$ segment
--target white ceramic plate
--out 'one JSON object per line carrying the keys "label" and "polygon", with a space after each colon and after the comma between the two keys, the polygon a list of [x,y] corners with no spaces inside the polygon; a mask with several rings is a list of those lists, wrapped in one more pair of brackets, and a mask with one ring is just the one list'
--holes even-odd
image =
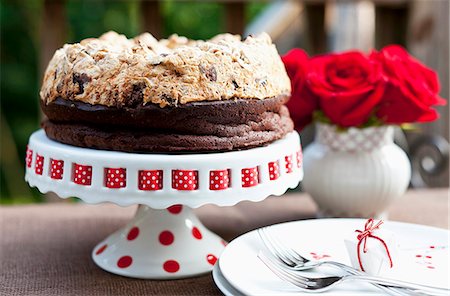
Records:
{"label": "white ceramic plate", "polygon": [[[395,233],[400,248],[398,261],[403,263],[391,277],[407,281],[440,287],[449,288],[449,231],[442,229],[398,222],[386,221],[382,227]],[[237,238],[226,247],[219,260],[219,267],[226,280],[235,288],[247,295],[311,295],[307,293],[300,293],[297,287],[281,280],[272,273],[257,257],[258,252],[265,249],[256,231],[252,231]],[[361,219],[317,219],[285,223],[272,226],[270,231],[287,245],[293,247],[303,255],[311,259],[319,258],[325,255],[330,256],[321,260],[333,260],[349,265],[350,263],[344,243],[344,239],[349,237],[355,230],[364,228],[365,220]],[[364,283],[351,281],[344,283],[324,294],[337,295],[358,295],[362,293],[384,295],[381,291],[370,285]],[[314,273],[310,271],[306,275],[322,275],[326,272],[336,272],[335,269],[323,268]]]}
{"label": "white ceramic plate", "polygon": [[212,274],[214,281],[221,292],[226,296],[241,296],[245,294],[243,294],[232,286],[231,285],[224,277],[220,269],[219,264],[215,264],[213,269]]}

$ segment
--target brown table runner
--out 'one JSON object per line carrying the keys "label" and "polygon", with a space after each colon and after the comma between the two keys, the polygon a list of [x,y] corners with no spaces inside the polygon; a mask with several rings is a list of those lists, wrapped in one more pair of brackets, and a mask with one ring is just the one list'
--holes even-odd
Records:
{"label": "brown table runner", "polygon": [[[92,205],[65,203],[39,205],[0,207],[0,295],[182,295],[221,295],[210,275],[187,279],[171,281],[155,281],[131,279],[107,273],[96,266],[90,258],[91,249],[102,239],[125,224],[134,214],[136,207],[123,208],[110,204]],[[244,202],[232,207],[217,207],[212,205],[204,206],[196,211],[206,226],[228,240],[248,231],[262,226],[280,222],[296,220],[314,217],[316,208],[309,196],[302,194],[288,194],[280,198],[271,197],[260,203]],[[408,192],[404,198],[393,205],[390,210],[390,219],[440,227],[449,229],[448,218],[449,209],[448,188],[437,190],[416,190]]]}

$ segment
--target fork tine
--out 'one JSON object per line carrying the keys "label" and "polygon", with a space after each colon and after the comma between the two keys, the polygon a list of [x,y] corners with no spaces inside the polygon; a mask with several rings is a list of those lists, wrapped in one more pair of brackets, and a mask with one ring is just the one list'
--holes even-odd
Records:
{"label": "fork tine", "polygon": [[312,284],[314,285],[311,278],[302,276],[298,272],[294,272],[286,268],[286,266],[279,262],[272,259],[267,256],[262,252],[258,253],[262,256],[259,256],[265,258],[267,263],[272,265],[272,267],[276,268],[281,272],[288,276],[294,280],[306,285],[310,285]]}
{"label": "fork tine", "polygon": [[291,247],[287,247],[286,245],[286,250],[287,248],[290,253],[291,253],[292,257],[296,258],[297,260],[302,262],[304,263],[310,261],[310,260],[304,257],[298,252],[293,248]]}
{"label": "fork tine", "polygon": [[293,271],[288,269],[283,265],[279,262],[273,260],[268,257],[262,252],[260,251],[258,255],[258,256],[262,261],[266,260],[265,264],[267,265],[271,265],[274,269],[276,269],[285,276],[298,283],[310,289],[317,289],[321,287],[318,287],[318,281],[322,281],[326,278],[314,278],[303,276],[297,271]]}
{"label": "fork tine", "polygon": [[280,247],[281,245],[285,250],[291,257],[292,258],[294,258],[293,262],[294,261],[297,263],[304,263],[309,261],[309,260],[300,255],[296,250],[291,247],[288,246],[280,243]]}
{"label": "fork tine", "polygon": [[303,262],[294,256],[292,254],[284,245],[284,244],[279,241],[274,235],[269,232],[271,231],[267,228],[266,227],[265,232],[266,238],[269,240],[274,247],[277,252],[282,254],[285,259],[285,261],[288,261],[288,265],[293,266],[297,265],[298,264]]}
{"label": "fork tine", "polygon": [[296,262],[288,255],[284,252],[284,248],[281,247],[278,242],[273,239],[271,235],[270,236],[266,227],[264,227],[257,230],[263,243],[271,253],[281,261],[290,266],[296,265]]}
{"label": "fork tine", "polygon": [[277,253],[282,253],[285,260],[281,260],[285,262],[288,261],[290,262],[286,263],[291,266],[294,266],[298,264],[304,263],[309,261],[309,260],[303,257],[291,247],[287,247],[285,244],[280,242],[275,236],[270,234],[268,229],[269,228],[265,227],[261,229],[265,236],[267,241],[269,241]]}
{"label": "fork tine", "polygon": [[303,289],[308,289],[308,284],[304,281],[298,280],[296,276],[293,274],[284,269],[275,262],[261,252],[259,252],[258,257],[271,271],[281,279],[290,283]]}
{"label": "fork tine", "polygon": [[[275,241],[279,248],[283,249],[284,251],[288,253],[290,257],[294,259],[293,261],[296,263],[301,262],[299,263],[303,263],[309,261],[309,260],[300,255],[295,249],[279,241],[280,240],[273,235],[271,235],[272,240]],[[268,229],[267,232],[269,231]]]}

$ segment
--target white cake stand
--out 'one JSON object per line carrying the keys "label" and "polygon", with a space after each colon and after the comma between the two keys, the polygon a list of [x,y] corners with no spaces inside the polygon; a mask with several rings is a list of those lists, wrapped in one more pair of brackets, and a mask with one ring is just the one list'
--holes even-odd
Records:
{"label": "white cake stand", "polygon": [[295,188],[303,177],[301,148],[299,135],[295,131],[268,146],[241,151],[219,153],[170,155],[164,154],[141,154],[98,150],[76,147],[59,143],[48,139],[42,129],[31,135],[27,151],[25,180],[33,187],[37,187],[43,194],[51,191],[63,198],[78,197],[88,203],[112,202],[122,206],[137,204],[141,205],[132,221],[97,245],[92,252],[92,257],[96,264],[105,270],[117,274],[136,278],[155,279],[166,279],[190,277],[210,271],[225,246],[226,242],[203,226],[191,209],[209,203],[225,206],[231,206],[243,200],[260,201],[271,195],[281,195],[289,188]]}

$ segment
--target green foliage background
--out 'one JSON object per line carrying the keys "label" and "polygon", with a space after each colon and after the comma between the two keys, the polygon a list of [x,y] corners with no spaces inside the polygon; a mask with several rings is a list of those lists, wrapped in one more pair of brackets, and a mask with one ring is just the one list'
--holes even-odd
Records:
{"label": "green foliage background", "polygon": [[[1,50],[0,79],[1,87],[0,98],[1,118],[1,132],[0,203],[18,203],[39,202],[43,199],[36,189],[31,190],[23,180],[24,157],[28,138],[32,132],[39,128],[40,117],[38,104],[41,79],[39,66],[40,34],[45,34],[40,25],[42,16],[43,0],[1,0],[0,4]],[[73,43],[88,37],[96,37],[107,31],[112,30],[122,33],[131,38],[140,33],[140,5],[138,0],[121,1],[103,0],[66,0],[67,29],[66,42]],[[164,38],[174,33],[196,39],[206,39],[224,31],[224,6],[217,2],[163,1],[160,12],[163,17]],[[265,7],[265,3],[259,1],[254,3],[250,2],[246,7],[246,18],[248,22]]]}

